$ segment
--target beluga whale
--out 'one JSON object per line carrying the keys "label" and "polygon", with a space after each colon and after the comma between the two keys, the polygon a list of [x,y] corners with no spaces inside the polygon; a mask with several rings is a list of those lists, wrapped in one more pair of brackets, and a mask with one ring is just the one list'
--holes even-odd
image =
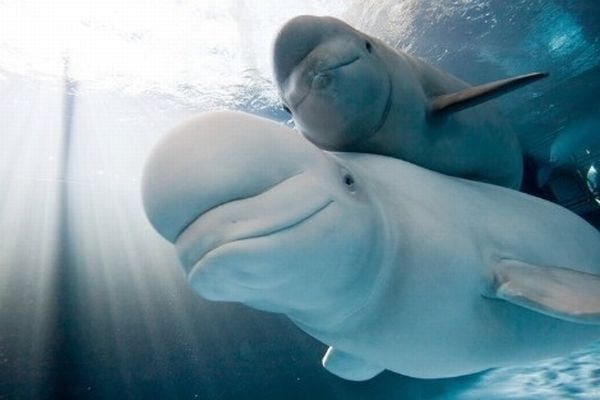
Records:
{"label": "beluga whale", "polygon": [[420,378],[452,377],[496,367],[530,363],[540,359],[564,355],[600,337],[600,233],[577,215],[555,204],[505,187],[444,175],[395,158],[363,153],[337,153],[321,150],[292,129],[272,121],[238,112],[222,111],[198,115],[176,127],[159,141],[147,159],[142,180],[142,195],[145,211],[153,227],[174,246],[189,286],[201,296],[212,301],[239,302],[260,310],[285,314],[304,331],[330,346],[322,360],[324,367],[340,377],[353,380],[366,380],[385,370]]}
{"label": "beluga whale", "polygon": [[442,173],[487,182],[518,189],[521,185],[523,170],[523,157],[518,139],[507,119],[503,117],[489,100],[547,76],[545,72],[536,72],[474,86],[468,84],[407,53],[393,49],[382,41],[361,32],[340,20],[331,17],[299,16],[284,25],[276,37],[273,48],[274,78],[285,110],[291,113],[298,129],[312,142],[326,150],[374,153],[399,158]]}

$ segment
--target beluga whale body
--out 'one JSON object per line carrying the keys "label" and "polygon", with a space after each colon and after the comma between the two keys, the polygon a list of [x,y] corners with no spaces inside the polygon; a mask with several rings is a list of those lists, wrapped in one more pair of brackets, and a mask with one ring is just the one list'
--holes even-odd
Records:
{"label": "beluga whale body", "polygon": [[145,166],[142,191],[145,210],[156,231],[173,244],[191,288],[209,300],[240,302],[261,310],[285,314],[303,330],[331,347],[322,360],[326,369],[345,379],[366,380],[386,369],[414,377],[429,378],[458,376],[494,367],[520,364],[568,353],[600,337],[600,233],[577,215],[555,204],[507,188],[445,175],[397,159],[373,154],[324,152],[288,127],[240,112],[213,112],[196,117],[180,125],[162,139],[150,155]]}
{"label": "beluga whale body", "polygon": [[520,188],[523,171],[522,152],[517,138],[507,120],[487,101],[547,75],[538,72],[472,87],[459,79],[432,66],[415,57],[387,46],[384,42],[361,32],[341,21],[332,17],[299,16],[285,24],[275,39],[273,54],[274,77],[285,109],[291,113],[298,128],[309,140],[325,150],[375,153],[399,158],[442,173],[496,184],[513,188]]}

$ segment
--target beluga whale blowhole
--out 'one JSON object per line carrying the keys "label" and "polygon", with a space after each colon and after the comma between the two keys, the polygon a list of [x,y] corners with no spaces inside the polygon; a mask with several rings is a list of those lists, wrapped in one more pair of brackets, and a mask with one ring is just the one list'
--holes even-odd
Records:
{"label": "beluga whale blowhole", "polygon": [[147,160],[142,183],[143,204],[150,222],[163,237],[173,243],[190,287],[209,300],[239,302],[261,310],[283,313],[307,333],[330,346],[322,361],[326,369],[341,377],[354,380],[367,380],[386,369],[413,377],[434,378],[464,375],[494,367],[526,364],[541,359],[564,355],[600,337],[600,232],[576,215],[553,203],[495,185],[447,176],[392,157],[358,153],[332,153],[321,150],[291,129],[271,121],[237,112],[215,112],[197,116],[178,126],[158,143]]}
{"label": "beluga whale blowhole", "polygon": [[537,72],[472,87],[455,77],[434,67],[415,57],[392,48],[379,39],[366,35],[340,20],[330,17],[300,16],[291,20],[282,27],[274,42],[273,53],[274,78],[284,107],[292,115],[297,127],[312,142],[326,150],[372,153],[396,157],[442,173],[519,189],[523,172],[522,153],[518,139],[509,122],[487,101],[543,77],[548,74]]}

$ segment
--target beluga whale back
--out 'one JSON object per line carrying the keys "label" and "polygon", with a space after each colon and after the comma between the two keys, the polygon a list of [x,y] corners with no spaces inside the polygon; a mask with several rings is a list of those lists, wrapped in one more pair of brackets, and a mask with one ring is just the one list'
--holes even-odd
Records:
{"label": "beluga whale back", "polygon": [[273,54],[274,77],[285,109],[291,113],[298,128],[313,143],[326,150],[374,153],[399,158],[442,173],[519,189],[523,172],[522,152],[517,138],[507,120],[487,101],[547,75],[537,72],[493,82],[473,87],[453,76],[434,67],[415,57],[390,47],[380,40],[367,35],[333,17],[299,16],[285,24],[275,39]]}
{"label": "beluga whale back", "polygon": [[200,295],[211,300],[240,302],[258,309],[285,314],[304,331],[330,346],[322,361],[326,369],[345,379],[366,380],[386,369],[410,376],[426,378],[448,377],[564,355],[600,337],[600,232],[573,213],[555,204],[503,187],[443,175],[395,158],[362,153],[331,153],[321,150],[288,127],[239,112],[218,112],[201,115],[180,125],[162,139],[148,158],[143,177],[143,201],[147,216],[158,232],[174,245],[189,285]]}

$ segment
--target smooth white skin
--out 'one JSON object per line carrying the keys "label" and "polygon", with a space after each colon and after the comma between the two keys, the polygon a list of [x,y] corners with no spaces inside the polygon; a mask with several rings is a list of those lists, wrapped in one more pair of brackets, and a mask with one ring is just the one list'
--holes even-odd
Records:
{"label": "smooth white skin", "polygon": [[275,41],[274,50],[274,62],[275,79],[283,102],[291,112],[299,129],[310,140],[325,150],[363,152],[393,156],[442,173],[518,188],[522,177],[522,155],[518,140],[507,121],[489,102],[442,118],[432,118],[428,113],[429,101],[436,96],[455,92],[470,86],[455,77],[437,69],[410,55],[393,49],[381,41],[356,30],[342,21],[329,17],[300,16],[289,21],[281,30]]}
{"label": "smooth white skin", "polygon": [[396,159],[368,154],[334,154],[321,151],[288,128],[260,118],[233,112],[205,114],[187,122],[165,137],[150,156],[144,173],[143,194],[146,211],[155,228],[174,244],[192,288],[207,299],[240,302],[265,310],[284,313],[305,331],[330,346],[401,374],[425,378],[448,377],[565,354],[600,337],[600,326],[571,323],[483,296],[490,290],[492,269],[500,259],[513,259],[539,265],[551,265],[600,274],[600,233],[576,215],[554,204],[502,187],[445,176]]}

